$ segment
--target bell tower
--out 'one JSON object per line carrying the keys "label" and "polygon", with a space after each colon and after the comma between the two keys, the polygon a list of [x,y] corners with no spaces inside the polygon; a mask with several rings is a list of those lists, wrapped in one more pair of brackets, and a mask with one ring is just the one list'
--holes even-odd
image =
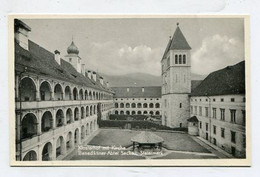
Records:
{"label": "bell tower", "polygon": [[67,49],[67,52],[68,54],[64,56],[64,59],[68,62],[80,73],[82,72],[81,69],[81,59],[78,54],[79,54],[79,51],[77,47],[74,43],[73,39],[72,38],[72,43],[70,45]]}
{"label": "bell tower", "polygon": [[174,33],[172,38],[170,37],[169,41],[161,61],[162,69],[162,79],[163,83],[162,88],[162,124],[171,127],[187,127],[187,121],[185,121],[189,118],[190,112],[189,95],[191,92],[191,69],[190,52],[191,48],[185,38],[179,26],[179,23],[177,23],[177,27]]}

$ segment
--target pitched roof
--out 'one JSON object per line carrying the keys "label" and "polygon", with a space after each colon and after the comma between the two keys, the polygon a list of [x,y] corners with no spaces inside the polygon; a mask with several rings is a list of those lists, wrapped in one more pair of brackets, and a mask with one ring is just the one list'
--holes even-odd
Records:
{"label": "pitched roof", "polygon": [[92,79],[90,79],[79,73],[76,70],[71,64],[66,61],[62,59],[61,60],[61,65],[60,65],[55,61],[53,53],[45,49],[33,42],[29,40],[29,50],[26,50],[22,48],[19,44],[15,43],[15,68],[17,72],[22,71],[24,67],[27,67],[27,72],[35,73],[35,74],[47,76],[61,80],[73,83],[78,85],[82,85],[96,89],[106,91],[112,91],[108,88],[100,84],[99,80],[98,78],[96,82]]}
{"label": "pitched roof", "polygon": [[164,139],[157,135],[151,132],[143,131],[142,132],[135,136],[131,138],[131,141],[133,142],[142,143],[140,144],[145,144],[160,143],[164,141]]}
{"label": "pitched roof", "polygon": [[[117,98],[160,98],[161,96],[161,86],[152,86],[150,87],[111,87],[111,88],[115,93],[114,97]],[[142,88],[144,88],[144,92],[143,93]]]}
{"label": "pitched roof", "polygon": [[189,122],[198,122],[198,120],[196,116],[194,116],[188,119],[186,120]]}
{"label": "pitched roof", "polygon": [[235,65],[231,66],[227,66],[226,68],[213,72],[206,77],[191,93],[191,96],[205,96],[205,95],[209,96],[218,95],[239,94],[245,94],[245,61],[242,61]]}
{"label": "pitched roof", "polygon": [[191,80],[191,93],[200,83],[204,80]]}

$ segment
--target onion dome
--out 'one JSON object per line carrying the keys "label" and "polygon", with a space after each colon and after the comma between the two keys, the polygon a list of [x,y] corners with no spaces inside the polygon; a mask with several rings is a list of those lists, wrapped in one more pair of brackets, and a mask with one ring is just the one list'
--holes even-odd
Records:
{"label": "onion dome", "polygon": [[71,44],[67,49],[67,53],[70,54],[74,54],[78,55],[79,53],[79,51],[77,47],[74,43],[73,40]]}

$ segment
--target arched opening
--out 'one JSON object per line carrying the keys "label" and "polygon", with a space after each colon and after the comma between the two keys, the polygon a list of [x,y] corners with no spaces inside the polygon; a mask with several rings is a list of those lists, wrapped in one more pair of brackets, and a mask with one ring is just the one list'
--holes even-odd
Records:
{"label": "arched opening", "polygon": [[89,100],[90,100],[94,99],[92,97],[92,92],[90,90],[89,95]]}
{"label": "arched opening", "polygon": [[147,108],[148,107],[147,103],[144,103],[143,106],[143,108]]}
{"label": "arched opening", "polygon": [[86,136],[90,135],[89,134],[89,124],[87,122],[86,127]]}
{"label": "arched opening", "polygon": [[179,55],[179,64],[182,64],[182,55]]}
{"label": "arched opening", "polygon": [[143,113],[140,111],[138,111],[137,114],[140,115]]}
{"label": "arched opening", "polygon": [[54,100],[62,100],[63,98],[63,93],[62,88],[60,84],[56,84],[54,88]]}
{"label": "arched opening", "polygon": [[120,115],[124,115],[124,111],[120,111]]}
{"label": "arched opening", "polygon": [[90,106],[90,116],[92,116],[92,106]]}
{"label": "arched opening", "polygon": [[156,115],[160,115],[160,112],[158,111],[156,111]]}
{"label": "arched opening", "polygon": [[126,108],[130,108],[130,103],[126,103]]}
{"label": "arched opening", "polygon": [[79,94],[79,99],[82,100],[84,99],[83,91],[84,90],[80,89]]}
{"label": "arched opening", "polygon": [[147,111],[144,111],[143,114],[146,115],[147,113]]}
{"label": "arched opening", "polygon": [[160,108],[160,104],[158,103],[156,103],[155,106],[156,108]]}
{"label": "arched opening", "polygon": [[118,111],[116,109],[115,114],[118,115]]}
{"label": "arched opening", "polygon": [[69,107],[69,109],[67,109],[66,114],[66,118],[67,124],[69,124],[73,122],[73,116],[72,111]]}
{"label": "arched opening", "polygon": [[41,128],[42,132],[47,132],[53,128],[52,123],[53,125],[53,120],[52,115],[50,111],[46,111],[43,115],[41,121]]}
{"label": "arched opening", "polygon": [[126,111],[126,115],[130,115],[130,111]]}
{"label": "arched opening", "polygon": [[81,107],[81,119],[84,119],[84,115],[85,115],[84,111],[84,107]]}
{"label": "arched opening", "polygon": [[41,83],[40,88],[40,97],[42,101],[51,100],[51,88],[50,84],[46,81],[45,81]]}
{"label": "arched opening", "polygon": [[96,105],[94,105],[93,108],[93,113],[95,116],[96,112]]}
{"label": "arched opening", "polygon": [[70,132],[67,134],[66,143],[66,147],[67,151],[71,150],[73,147],[73,139],[72,132]]}
{"label": "arched opening", "polygon": [[79,109],[76,107],[74,111],[74,120],[77,121],[79,120]]}
{"label": "arched opening", "polygon": [[35,84],[31,78],[27,77],[23,79],[22,78],[20,85],[21,97],[21,101],[35,101],[36,99],[36,88]]}
{"label": "arched opening", "polygon": [[66,86],[65,89],[65,98],[63,99],[67,100],[71,100],[71,90],[69,86]]}
{"label": "arched opening", "polygon": [[120,108],[124,108],[124,103],[120,103]]}
{"label": "arched opening", "polygon": [[90,99],[88,97],[88,92],[89,91],[85,90],[85,100],[86,100]]}
{"label": "arched opening", "polygon": [[183,55],[183,64],[186,64],[186,55]]}
{"label": "arched opening", "polygon": [[85,126],[82,125],[81,130],[81,140],[84,140],[86,136],[86,131],[85,133],[86,129],[85,131]]}
{"label": "arched opening", "polygon": [[132,108],[136,108],[136,103],[132,103],[131,106]]}
{"label": "arched opening", "polygon": [[134,111],[132,111],[132,115],[135,115],[137,113]]}
{"label": "arched opening", "polygon": [[76,87],[73,89],[73,100],[78,100],[78,91]]}
{"label": "arched opening", "polygon": [[155,113],[152,111],[150,111],[149,114],[152,115]]}
{"label": "arched opening", "polygon": [[37,159],[37,153],[33,150],[30,151],[24,156],[23,161],[36,161]]}
{"label": "arched opening", "polygon": [[52,160],[52,144],[49,142],[45,144],[43,149],[42,152],[42,161],[48,161]]}
{"label": "arched opening", "polygon": [[115,108],[118,108],[118,103],[115,103]]}
{"label": "arched opening", "polygon": [[178,64],[178,55],[175,55],[175,64]]}
{"label": "arched opening", "polygon": [[98,97],[98,93],[96,91],[96,100],[100,99]]}
{"label": "arched opening", "polygon": [[25,115],[22,120],[21,125],[21,138],[24,139],[30,138],[36,135],[37,135],[37,119],[35,115],[31,113],[29,113]]}
{"label": "arched opening", "polygon": [[56,113],[56,127],[61,127],[64,123],[65,119],[64,121],[64,114],[62,110],[60,108]]}
{"label": "arched opening", "polygon": [[96,95],[94,90],[93,94],[92,98],[93,96],[93,100],[96,100]]}
{"label": "arched opening", "polygon": [[138,103],[137,106],[138,108],[142,108],[142,104],[140,103]]}
{"label": "arched opening", "polygon": [[153,108],[154,106],[153,102],[152,104],[151,102],[149,105],[149,108]]}
{"label": "arched opening", "polygon": [[56,157],[60,157],[58,156],[65,154],[66,149],[65,145],[66,147],[64,139],[61,135],[57,140],[56,145]]}
{"label": "arched opening", "polygon": [[86,117],[89,117],[89,107],[87,105],[86,110]]}
{"label": "arched opening", "polygon": [[74,141],[75,145],[78,145],[79,143],[79,131],[78,127],[75,131],[74,136]]}

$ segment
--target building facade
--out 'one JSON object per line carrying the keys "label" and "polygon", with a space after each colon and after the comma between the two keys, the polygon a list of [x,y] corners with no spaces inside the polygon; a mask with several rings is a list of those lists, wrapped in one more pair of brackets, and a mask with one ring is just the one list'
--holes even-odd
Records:
{"label": "building facade", "polygon": [[161,116],[161,88],[162,87],[159,86],[155,87],[112,87],[112,88],[115,93],[114,97],[114,101],[115,105],[114,114],[123,115],[146,115],[157,116]]}
{"label": "building facade", "polygon": [[107,83],[95,72],[86,70],[84,65],[81,64],[81,60],[78,55],[79,51],[73,41],[67,50],[68,54],[62,59],[58,50],[53,53],[46,50],[28,39],[28,34],[31,28],[19,20],[15,20],[15,78],[16,140],[16,154],[17,160],[25,161],[30,160],[60,160],[73,151],[76,146],[82,143],[94,134],[98,127],[98,119],[106,119],[113,110],[114,105],[113,100],[113,96],[114,92],[109,88]]}
{"label": "building facade", "polygon": [[170,38],[167,46],[161,61],[162,71],[162,124],[171,127],[187,127],[187,119],[190,115],[190,108],[189,95],[191,92],[191,74],[190,67],[191,69],[190,52],[191,48],[187,42],[177,23],[177,27],[173,35],[172,39]]}

